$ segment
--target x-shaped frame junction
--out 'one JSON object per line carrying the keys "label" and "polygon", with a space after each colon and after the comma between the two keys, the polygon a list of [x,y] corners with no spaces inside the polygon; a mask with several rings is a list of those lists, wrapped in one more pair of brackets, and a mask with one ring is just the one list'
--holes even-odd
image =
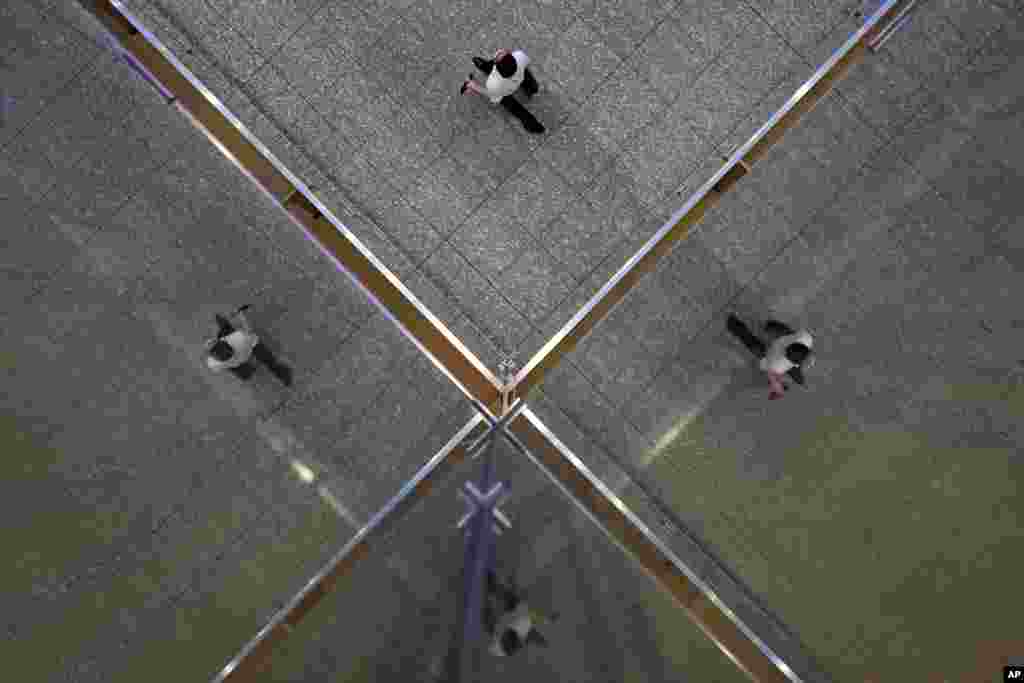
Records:
{"label": "x-shaped frame junction", "polygon": [[[459,389],[478,411],[447,443],[216,676],[215,681],[252,681],[274,648],[356,563],[369,553],[372,543],[386,531],[450,469],[467,458],[483,441],[500,435],[547,473],[554,483],[667,591],[711,640],[753,681],[830,681],[800,657],[800,644],[779,634],[755,634],[705,583],[550,431],[524,402],[529,393],[657,263],[787,132],[824,97],[853,64],[865,58],[892,34],[916,0],[887,0],[792,96],[591,299],[516,375],[497,378],[312,194],[307,186],[279,162],[246,128],[167,48],[116,0],[78,0],[98,17],[116,40],[115,49],[175,107],[287,213],[304,232]],[[467,489],[467,494],[480,502],[500,492]],[[486,432],[467,446],[464,442],[486,422]]]}

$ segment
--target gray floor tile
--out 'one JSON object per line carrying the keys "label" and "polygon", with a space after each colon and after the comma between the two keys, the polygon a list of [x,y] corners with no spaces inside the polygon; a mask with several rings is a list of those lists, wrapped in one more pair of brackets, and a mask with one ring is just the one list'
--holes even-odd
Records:
{"label": "gray floor tile", "polygon": [[785,43],[767,23],[758,18],[747,22],[737,37],[721,55],[716,63],[730,73],[730,81],[759,101],[776,85],[783,81],[798,64],[802,63],[798,53]]}
{"label": "gray floor tile", "polygon": [[625,139],[654,119],[659,111],[664,105],[655,90],[633,70],[625,67],[619,70],[597,90],[582,108],[580,112],[581,121],[588,125],[592,133],[605,144],[611,147],[621,146]]}
{"label": "gray floor tile", "polygon": [[512,348],[503,348],[498,345],[484,332],[478,326],[474,324],[469,316],[463,316],[450,326],[451,330],[462,343],[487,367],[494,371],[498,368],[499,363],[507,353],[511,352]]}
{"label": "gray floor tile", "polygon": [[0,66],[5,72],[3,91],[6,107],[0,134],[0,145],[5,144],[42,112],[45,106],[73,81],[99,55],[99,48],[83,40],[71,30],[26,4],[16,3],[9,10],[15,13],[5,20],[5,51],[0,57]]}
{"label": "gray floor tile", "polygon": [[358,213],[342,213],[338,217],[386,268],[400,278],[415,269],[415,260],[426,256],[415,251],[419,241],[425,237],[433,239],[433,235],[415,236],[408,247],[399,240],[396,233],[386,231],[383,226],[374,221],[370,215]]}
{"label": "gray floor tile", "polygon": [[[442,156],[417,177],[405,192],[407,201],[446,235],[456,231],[484,199],[479,187],[468,192],[469,186],[461,176],[462,170],[450,157]],[[458,189],[452,186],[456,183],[460,185]]]}
{"label": "gray floor tile", "polygon": [[[318,366],[304,393],[288,404],[281,416],[294,429],[302,428],[296,432],[301,441],[305,432],[310,440],[318,431],[325,430],[326,439],[340,437],[347,425],[355,419],[395,377],[388,374],[395,364],[394,348],[406,342],[392,322],[376,314],[371,320],[339,345],[337,352]],[[315,398],[343,417],[333,421],[314,406],[306,407],[307,399]],[[287,417],[300,409],[308,414],[319,416],[313,424],[306,428],[301,417]]]}
{"label": "gray floor tile", "polygon": [[217,8],[224,20],[242,34],[261,53],[266,57],[272,56],[288,38],[308,22],[313,15],[325,4],[319,0],[291,0],[279,3],[262,3],[258,10],[242,0],[233,0]]}
{"label": "gray floor tile", "polygon": [[[474,125],[470,128],[478,141],[484,147],[493,155],[496,165],[496,175],[505,179],[502,185],[510,179],[525,163],[533,158],[531,149],[517,135],[511,125],[507,125],[500,115],[504,113],[490,109],[483,109],[488,119],[478,125]],[[484,106],[483,103],[477,102],[476,105]]]}
{"label": "gray floor tile", "polygon": [[646,78],[665,100],[671,102],[686,88],[690,86],[709,63],[708,57],[697,49],[692,40],[672,17],[668,17],[650,34],[632,55],[628,63],[642,76]]}
{"label": "gray floor tile", "polygon": [[428,79],[442,57],[437,44],[427,39],[426,35],[412,22],[403,17],[387,26],[374,44],[366,50],[355,55],[367,69],[367,73],[375,83],[380,83],[382,87],[393,92],[397,99],[405,99],[405,93],[419,87],[422,82]]}
{"label": "gray floor tile", "polygon": [[602,83],[614,72],[621,62],[621,58],[615,55],[592,30],[587,22],[579,19],[566,29],[559,39],[554,50],[544,63],[545,71],[548,77],[556,81],[562,90],[576,100],[582,102]]}
{"label": "gray floor tile", "polygon": [[499,47],[524,50],[538,68],[549,63],[552,49],[559,35],[566,30],[576,17],[574,9],[561,2],[548,2],[544,0],[525,0],[514,5],[491,2],[471,36],[470,45],[475,54],[488,57]]}
{"label": "gray floor tile", "polygon": [[34,200],[40,200],[51,192],[56,182],[57,167],[48,159],[48,155],[41,147],[36,136],[17,139],[6,147],[0,160],[0,176],[12,188],[11,195],[28,197]]}
{"label": "gray floor tile", "polygon": [[674,3],[670,0],[646,0],[625,4],[607,0],[584,0],[579,3],[581,15],[594,27],[605,43],[623,59],[628,58],[649,33],[667,16]]}
{"label": "gray floor tile", "polygon": [[[805,56],[816,59],[815,48],[840,24],[847,20],[854,12],[862,9],[862,3],[857,0],[843,0],[839,2],[827,2],[823,0],[756,0],[752,5],[789,43],[796,50]],[[832,48],[839,47],[840,40]]]}
{"label": "gray floor tile", "polygon": [[876,133],[855,116],[850,104],[831,94],[818,103],[814,110],[804,117],[798,126],[787,133],[781,144],[789,148],[799,148],[806,151],[828,170],[829,174],[840,177],[850,169],[858,165],[881,145],[882,141]]}
{"label": "gray floor tile", "polygon": [[769,91],[767,95],[752,104],[746,114],[741,117],[716,144],[727,158],[753,137],[773,116],[785,106],[812,74],[813,70],[810,66],[797,64],[789,75]]}
{"label": "gray floor tile", "polygon": [[723,265],[696,236],[692,235],[683,239],[666,258],[666,263],[658,267],[664,270],[677,281],[679,290],[689,301],[693,307],[702,313],[705,319],[709,319],[737,293],[740,285],[730,277]]}
{"label": "gray floor tile", "polygon": [[818,163],[814,157],[799,148],[782,149],[776,148],[756,166],[745,180],[743,191],[756,198],[758,202],[774,207],[797,231],[818,210],[826,204],[838,188],[832,184],[824,166]]}
{"label": "gray floor tile", "polygon": [[531,239],[528,232],[510,215],[501,211],[492,204],[484,203],[451,238],[451,246],[457,249],[486,275],[498,281],[504,272],[518,257]]}
{"label": "gray floor tile", "polygon": [[488,9],[487,4],[466,0],[455,0],[451,2],[440,3],[434,2],[413,2],[403,16],[436,50],[442,49],[446,50],[462,42],[465,36],[474,30],[478,23],[483,19]]}
{"label": "gray floor tile", "polygon": [[334,93],[323,93],[334,85],[339,69],[350,57],[338,40],[329,23],[324,20],[326,15],[332,11],[329,6],[291,36],[272,56],[270,61],[287,78],[291,85],[308,97],[315,106],[318,102],[317,95],[324,94],[328,97]]}
{"label": "gray floor tile", "polygon": [[445,326],[451,328],[462,315],[455,300],[446,295],[431,282],[429,278],[420,271],[408,274],[402,281],[402,284],[409,289],[414,296]]}
{"label": "gray floor tile", "polygon": [[721,141],[754,107],[759,99],[733,82],[733,74],[724,62],[717,61],[704,71],[693,85],[683,91],[672,106],[686,112],[693,121],[694,126],[703,137],[714,143]]}
{"label": "gray floor tile", "polygon": [[630,170],[636,183],[638,198],[647,205],[655,206],[672,190],[678,187],[710,150],[710,146],[693,127],[688,111],[675,105],[625,144],[621,159]]}
{"label": "gray floor tile", "polygon": [[[393,249],[402,255],[409,264],[417,266],[432,254],[441,245],[442,237],[431,223],[419,214],[399,196],[385,196],[378,202],[365,206],[368,217],[382,233],[389,237]],[[399,272],[406,272],[408,268],[404,268]]]}
{"label": "gray floor tile", "polygon": [[644,242],[660,227],[661,217],[654,214],[651,208],[644,204],[628,167],[617,158],[598,178],[583,195],[605,220],[611,223],[623,236],[635,241]]}
{"label": "gray floor tile", "polygon": [[738,212],[740,218],[734,222],[711,217],[697,237],[724,265],[732,278],[741,283],[747,283],[761,268],[765,263],[776,255],[796,230],[776,208],[766,204],[752,205],[744,203]]}
{"label": "gray floor tile", "polygon": [[443,293],[458,302],[461,310],[469,315],[474,325],[496,348],[509,350],[530,332],[529,325],[501,295],[499,291],[479,273],[457,252],[442,249],[435,253],[423,266],[423,272]]}
{"label": "gray floor tile", "polygon": [[890,138],[898,135],[901,128],[914,114],[923,94],[920,82],[895,63],[883,53],[878,58],[863,62],[852,69],[838,88],[839,94],[853,105],[861,116],[882,134]]}
{"label": "gray floor tile", "polygon": [[980,0],[967,0],[963,2],[953,2],[949,0],[937,0],[934,7],[930,10],[953,24],[963,36],[969,47],[976,48],[982,45],[987,37],[1007,20],[1008,14],[1005,9],[993,3]]}
{"label": "gray floor tile", "polygon": [[1021,173],[1015,168],[995,158],[985,149],[968,144],[952,157],[952,166],[940,175],[934,176],[930,181],[940,193],[947,197],[958,211],[979,223],[986,223],[999,216],[1020,215],[1020,203],[1013,187],[1020,181]]}
{"label": "gray floor tile", "polygon": [[968,61],[971,49],[956,28],[939,14],[926,11],[915,15],[898,33],[898,38],[889,42],[890,52],[895,62],[917,76],[922,83],[941,82],[956,73]]}
{"label": "gray floor tile", "polygon": [[494,207],[516,219],[524,228],[535,234],[555,216],[562,212],[576,196],[566,183],[552,170],[544,164],[529,159],[518,171],[515,176],[506,181],[498,190],[492,202]]}
{"label": "gray floor tile", "polygon": [[628,369],[651,364],[651,354],[644,344],[639,342],[639,334],[634,328],[635,323],[631,315],[627,301],[623,301],[609,316],[597,325],[572,354],[576,366],[601,395],[601,402],[610,407],[620,408],[627,396],[617,385],[616,378]]}
{"label": "gray floor tile", "polygon": [[523,313],[534,325],[541,323],[554,308],[570,294],[576,283],[569,273],[538,244],[532,243],[519,255],[515,262],[507,268],[498,281],[503,292],[517,309]]}
{"label": "gray floor tile", "polygon": [[708,2],[701,0],[677,0],[676,4],[675,17],[691,42],[691,48],[706,62],[719,55],[738,35],[746,23],[752,20],[752,14],[746,2],[739,0],[715,0]]}
{"label": "gray floor tile", "polygon": [[75,258],[78,245],[92,236],[93,228],[72,225],[51,219],[46,210],[35,210],[12,216],[12,224],[5,234],[0,252],[3,256],[2,267],[5,283],[4,302],[13,309],[21,304],[23,300],[43,286],[58,270],[68,265]]}
{"label": "gray floor tile", "polygon": [[599,214],[589,202],[579,200],[571,204],[564,213],[551,221],[538,235],[543,244],[559,261],[563,263],[574,277],[582,278],[597,266],[621,236],[614,224]]}
{"label": "gray floor tile", "polygon": [[584,190],[611,161],[614,153],[607,145],[594,135],[586,125],[571,117],[559,131],[555,132],[536,153],[538,161],[549,164],[570,187],[578,192]]}

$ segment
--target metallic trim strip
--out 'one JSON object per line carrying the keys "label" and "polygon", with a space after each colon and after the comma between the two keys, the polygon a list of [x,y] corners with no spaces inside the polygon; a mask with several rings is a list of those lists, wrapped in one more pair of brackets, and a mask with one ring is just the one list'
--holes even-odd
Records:
{"label": "metallic trim strip", "polygon": [[371,536],[379,533],[400,520],[401,514],[400,506],[411,504],[417,498],[419,488],[474,429],[486,421],[478,412],[398,491],[343,547],[291,600],[273,616],[270,620],[213,679],[213,683],[221,683],[229,679],[243,661],[250,656],[263,640],[276,629],[289,624],[289,616],[303,603],[306,598],[332,575],[343,561]]}
{"label": "metallic trim strip", "polygon": [[[887,0],[873,16],[838,49],[805,83],[801,85],[783,106],[771,116],[751,138],[734,152],[728,161],[699,189],[687,201],[612,277],[573,317],[569,322],[536,353],[516,374],[515,381],[516,387],[529,377],[537,367],[569,337],[580,323],[636,265],[642,259],[660,243],[665,237],[711,190],[716,184],[754,148],[777,123],[797,105],[816,84],[824,77],[902,0]],[[528,381],[525,389],[531,388]]]}
{"label": "metallic trim strip", "polygon": [[918,0],[909,0],[886,27],[875,36],[868,41],[868,47],[874,51],[878,51],[895,33],[899,31],[909,18],[909,14],[915,9]]}

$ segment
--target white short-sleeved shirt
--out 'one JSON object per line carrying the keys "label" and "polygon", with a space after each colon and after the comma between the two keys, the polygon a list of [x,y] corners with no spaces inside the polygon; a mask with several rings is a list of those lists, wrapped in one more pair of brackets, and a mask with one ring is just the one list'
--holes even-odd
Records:
{"label": "white short-sleeved shirt", "polygon": [[811,335],[804,329],[793,334],[780,337],[773,341],[760,364],[761,370],[778,374],[784,374],[797,366],[786,358],[785,353],[788,346],[795,343],[801,343],[811,349],[813,342]]}
{"label": "white short-sleeved shirt", "polygon": [[485,89],[492,103],[497,104],[505,97],[515,92],[522,84],[525,74],[525,69],[529,63],[529,57],[521,50],[516,50],[511,53],[517,64],[516,72],[510,78],[505,78],[500,75],[496,66],[492,69],[485,82]]}
{"label": "white short-sleeved shirt", "polygon": [[528,608],[521,602],[514,610],[503,615],[496,627],[494,637],[490,646],[490,653],[496,656],[507,656],[501,645],[501,635],[508,630],[514,630],[521,640],[525,640],[533,626],[533,620]]}
{"label": "white short-sleeved shirt", "polygon": [[221,339],[232,347],[234,355],[226,361],[221,361],[208,354],[206,361],[210,370],[217,371],[238,367],[248,361],[252,354],[254,347],[258,344],[259,340],[257,336],[241,330],[236,330]]}

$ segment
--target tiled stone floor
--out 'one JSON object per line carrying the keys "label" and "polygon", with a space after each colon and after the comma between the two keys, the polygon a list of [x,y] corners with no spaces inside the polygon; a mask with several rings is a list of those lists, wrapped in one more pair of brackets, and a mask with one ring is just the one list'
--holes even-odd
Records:
{"label": "tiled stone floor", "polygon": [[[839,679],[961,665],[954,643],[1000,636],[1009,626],[992,618],[1018,556],[1020,326],[1010,311],[1021,274],[1018,228],[1020,8],[997,2],[934,0],[879,56],[856,71],[547,381],[533,403],[543,419],[601,475],[634,474],[622,492],[649,522],[667,513],[702,533]],[[8,571],[6,661],[45,680],[181,679],[184,651],[195,676],[206,676],[333,552],[469,415],[452,390],[259,193],[180,118],[102,49],[95,22],[75,7],[51,0],[10,0],[1,10],[3,94],[12,100],[0,129],[0,201],[13,220],[2,254],[5,434],[21,468],[4,481],[7,545],[24,551]],[[524,2],[501,12],[485,3],[234,2],[126,3],[492,368],[499,350],[537,349],[857,25],[860,5],[817,2]],[[628,610],[632,628],[671,639],[655,648],[635,638],[649,680],[732,680],[701,658],[705,644],[628,565],[584,532],[567,548],[546,548],[566,522],[557,496],[535,494],[536,509],[554,517],[523,525],[526,549],[514,563],[538,589],[593,591],[606,599],[572,601],[566,618],[600,622]],[[726,303],[753,317],[776,313],[813,326],[823,349],[809,390],[771,405],[718,323]],[[251,298],[255,322],[300,373],[296,391],[287,395],[263,376],[245,387],[204,373],[196,351],[214,312]],[[471,54],[492,49],[504,38],[530,52],[544,89],[533,105],[551,133],[533,140],[482,102],[456,97]],[[424,560],[405,544],[373,578],[429,611],[434,574],[402,570]],[[629,674],[597,631],[558,670],[594,678],[592,666]],[[930,597],[939,591],[985,633],[938,632]],[[632,590],[612,598],[596,577],[615,577],[652,599],[636,609]],[[672,509],[646,513],[643,490],[656,493]],[[296,475],[293,458],[317,475],[312,487]],[[318,674],[338,670],[311,654]],[[964,528],[955,542],[937,532]]]}

